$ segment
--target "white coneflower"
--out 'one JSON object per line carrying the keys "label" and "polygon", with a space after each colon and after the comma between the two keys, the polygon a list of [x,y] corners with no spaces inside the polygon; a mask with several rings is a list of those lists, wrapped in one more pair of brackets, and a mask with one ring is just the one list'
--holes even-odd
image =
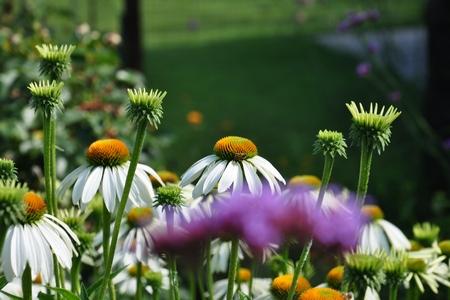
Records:
{"label": "white coneflower", "polygon": [[[0,300],[9,300],[12,298],[8,296],[5,294],[7,294],[20,298],[24,297],[23,296],[21,280],[19,278],[15,278],[10,282],[5,285],[0,291]],[[47,289],[45,285],[42,284],[42,279],[40,275],[38,274],[34,279],[32,285],[32,298],[33,300],[37,300],[40,298],[38,297],[40,292],[45,293],[46,293]]]}
{"label": "white coneflower", "polygon": [[43,283],[49,283],[53,277],[53,263],[52,254],[55,255],[60,265],[66,269],[70,269],[72,265],[72,256],[77,254],[74,244],[80,244],[76,236],[67,225],[53,216],[46,213],[46,205],[43,199],[33,192],[29,192],[24,195],[24,201],[26,213],[21,225],[17,224],[10,227],[7,232],[2,253],[2,268],[8,281],[10,281],[17,277],[21,278],[27,266],[29,267],[33,278],[41,274]]}
{"label": "white coneflower", "polygon": [[[69,174],[61,183],[58,189],[58,197],[62,198],[67,189],[74,185],[72,193],[72,203],[84,209],[99,190],[107,208],[110,213],[114,212],[116,205],[119,201],[123,191],[128,170],[130,164],[129,159],[129,152],[127,147],[122,141],[115,139],[103,139],[95,142],[90,145],[86,153],[88,164],[80,166]],[[148,174],[160,180],[156,172],[148,166],[142,164],[138,164],[133,181],[127,205],[128,211],[131,207],[142,206],[147,206],[151,204],[154,194],[153,188]]]}
{"label": "white coneflower", "polygon": [[285,180],[270,162],[258,155],[258,151],[256,145],[250,140],[242,137],[234,136],[228,136],[217,141],[214,147],[215,154],[207,156],[193,164],[182,176],[180,185],[183,186],[193,182],[199,178],[193,191],[193,198],[210,193],[217,186],[218,192],[221,193],[232,189],[233,192],[241,192],[245,185],[252,194],[257,195],[261,194],[263,187],[260,176],[261,174],[265,179],[272,192],[280,192],[280,187],[279,182],[285,185]]}
{"label": "white coneflower", "polygon": [[[236,285],[234,285],[234,295],[239,291],[243,294],[249,296],[249,285],[250,279],[252,279],[252,297],[256,298],[266,294],[270,294],[270,288],[272,280],[269,278],[250,278],[253,276],[252,272],[246,268],[239,268],[239,269],[236,275]],[[224,299],[226,295],[227,291],[228,279],[222,279],[214,282],[214,299]]]}
{"label": "white coneflower", "polygon": [[391,249],[400,250],[407,250],[411,248],[411,243],[401,231],[400,229],[393,224],[385,220],[383,212],[377,205],[364,205],[362,208],[362,213],[366,215],[370,220],[362,229],[358,244],[359,251],[366,253],[373,253],[380,250],[384,250],[388,253]]}
{"label": "white coneflower", "polygon": [[130,210],[127,216],[127,222],[124,224],[119,237],[118,259],[128,261],[134,264],[140,262],[146,264],[150,257],[150,253],[153,248],[152,236],[158,227],[165,228],[165,225],[158,221],[153,219],[153,213],[151,208],[147,207],[135,207]]}
{"label": "white coneflower", "polygon": [[446,258],[444,255],[440,256],[430,251],[428,257],[424,256],[424,252],[419,253],[413,252],[408,252],[408,261],[407,265],[408,269],[405,281],[405,286],[412,289],[411,285],[415,285],[421,293],[425,293],[425,286],[429,287],[433,293],[438,294],[438,289],[440,284],[450,288],[449,273],[449,267],[445,262]]}
{"label": "white coneflower", "polygon": [[[169,271],[165,268],[161,267],[160,263],[155,260],[149,260],[148,264],[142,266],[142,275],[141,279],[147,293],[152,294],[154,293],[155,288],[167,290],[169,289]],[[137,288],[137,277],[138,273],[137,266],[133,264],[131,264],[121,272],[113,279],[113,283],[117,285],[118,291],[121,295],[135,296]],[[154,286],[158,284],[158,288]],[[158,281],[157,283],[154,281]]]}

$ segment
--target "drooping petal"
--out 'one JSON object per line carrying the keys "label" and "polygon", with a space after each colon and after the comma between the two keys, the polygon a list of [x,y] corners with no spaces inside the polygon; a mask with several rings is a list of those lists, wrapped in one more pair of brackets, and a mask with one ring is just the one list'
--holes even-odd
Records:
{"label": "drooping petal", "polygon": [[91,170],[91,167],[88,167],[82,171],[79,176],[74,186],[72,194],[72,201],[74,205],[79,205],[86,182],[87,179]]}
{"label": "drooping petal", "polygon": [[243,171],[239,164],[239,163],[233,161],[232,163],[234,163],[238,166],[237,171],[237,176],[234,182],[233,187],[233,193],[238,193],[242,191],[243,187],[243,182],[244,178]]}
{"label": "drooping petal", "polygon": [[215,155],[210,155],[201,159],[195,163],[181,176],[181,180],[180,185],[182,187],[196,180],[201,174],[203,170],[207,167],[213,162],[220,158]]}
{"label": "drooping petal", "polygon": [[271,163],[262,157],[257,155],[249,159],[254,165],[258,165],[262,168],[266,170],[266,171],[277,179],[284,184],[286,183],[283,177],[282,176]]}
{"label": "drooping petal", "polygon": [[406,236],[400,231],[401,230],[391,223],[385,220],[378,220],[378,224],[382,227],[391,244],[394,249],[401,250],[407,250],[411,248],[411,244],[410,242],[406,237]]}
{"label": "drooping petal", "polygon": [[63,198],[64,195],[67,190],[68,189],[73,185],[79,176],[87,167],[86,165],[82,165],[74,170],[66,176],[60,184],[57,190],[57,198],[59,199]]}
{"label": "drooping petal", "polygon": [[208,194],[216,185],[220,179],[226,167],[228,162],[226,161],[220,161],[215,167],[215,168],[211,170],[208,176],[205,181],[203,188],[203,192],[204,194]]}
{"label": "drooping petal", "polygon": [[237,178],[237,174],[239,166],[234,161],[230,161],[222,175],[222,176],[218,184],[218,193],[222,193],[226,191],[231,185],[235,180]]}
{"label": "drooping petal", "polygon": [[94,168],[90,174],[86,182],[85,186],[83,190],[81,201],[84,205],[90,202],[97,192],[100,186],[102,180],[103,172],[104,168]]}
{"label": "drooping petal", "polygon": [[116,200],[116,196],[115,179],[113,175],[112,170],[110,167],[105,167],[102,182],[102,194],[105,204],[105,205],[110,213],[113,211],[109,209],[114,208],[114,204]]}
{"label": "drooping petal", "polygon": [[262,191],[262,185],[261,181],[256,173],[256,171],[254,167],[249,163],[245,161],[242,161],[242,163],[244,171],[245,178],[249,188],[251,194],[256,195],[260,195]]}

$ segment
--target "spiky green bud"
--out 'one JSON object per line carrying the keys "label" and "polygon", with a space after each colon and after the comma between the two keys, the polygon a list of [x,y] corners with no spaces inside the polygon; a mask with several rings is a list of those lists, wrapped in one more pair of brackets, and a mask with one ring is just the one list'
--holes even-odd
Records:
{"label": "spiky green bud", "polygon": [[371,150],[376,150],[380,154],[390,142],[391,132],[391,125],[398,117],[402,113],[392,106],[390,106],[386,111],[384,106],[378,111],[378,103],[372,104],[367,112],[360,102],[359,106],[353,100],[351,103],[346,105],[352,116],[352,124],[350,130],[350,137],[353,143],[359,145],[363,142],[367,144]]}
{"label": "spiky green bud", "polygon": [[387,284],[394,286],[398,286],[405,278],[407,274],[408,268],[408,258],[405,252],[397,251],[393,251],[390,255],[385,258],[383,268],[384,272],[386,276],[386,280]]}
{"label": "spiky green bud", "polygon": [[160,289],[162,285],[163,277],[161,273],[159,272],[154,272],[150,270],[144,273],[143,276],[147,284],[151,286],[154,290]]}
{"label": "spiky green bud", "polygon": [[31,101],[31,105],[36,111],[40,110],[47,117],[53,116],[57,110],[61,110],[63,106],[62,101],[60,97],[64,85],[62,82],[58,83],[55,81],[50,82],[48,81],[40,81],[38,82],[33,82],[29,84],[28,89],[30,90],[32,97]]}
{"label": "spiky green bud", "polygon": [[24,205],[23,200],[24,195],[28,192],[28,188],[24,185],[11,180],[3,182],[0,181],[0,226],[5,228],[10,226],[16,224],[20,223],[24,218],[25,214],[25,209]]}
{"label": "spiky green bud", "polygon": [[341,132],[326,130],[320,130],[318,134],[317,133],[317,138],[313,146],[314,150],[314,154],[321,153],[324,155],[328,155],[334,158],[337,155],[346,158],[346,149],[347,145],[343,136]]}
{"label": "spiky green bud", "polygon": [[83,231],[84,229],[84,223],[87,216],[87,215],[83,214],[81,210],[73,208],[69,208],[71,209],[64,209],[59,211],[60,217],[61,220],[66,224],[74,231]]}
{"label": "spiky green bud", "polygon": [[14,161],[8,159],[0,158],[0,181],[6,182],[4,181],[13,180],[11,181],[17,180],[17,168],[16,170]]}
{"label": "spiky green bud", "polygon": [[70,57],[72,53],[75,49],[75,46],[71,45],[63,45],[59,46],[50,44],[43,44],[41,45],[37,45],[36,48],[39,53],[41,57],[40,70],[41,75],[47,76],[53,80],[60,80],[64,71],[68,70],[70,65]]}
{"label": "spiky green bud", "polygon": [[145,89],[128,89],[129,103],[127,109],[128,114],[131,120],[136,123],[146,120],[155,128],[157,128],[162,118],[163,114],[162,102],[167,93],[157,90],[152,90],[148,91]]}
{"label": "spiky green bud", "polygon": [[369,254],[365,254],[359,253],[346,255],[345,259],[346,263],[344,269],[344,283],[348,286],[350,290],[364,295],[364,293],[368,287],[378,291],[380,290],[385,281],[385,275],[383,271],[383,262],[384,254],[380,252],[381,253]]}
{"label": "spiky green bud", "polygon": [[175,208],[179,207],[184,206],[184,201],[180,187],[175,185],[166,185],[168,186],[163,186],[158,188],[156,192],[156,198],[154,202],[154,206],[156,207],[160,206],[164,209],[165,208],[171,208],[169,207]]}
{"label": "spiky green bud", "polygon": [[413,233],[415,240],[419,242],[422,245],[426,247],[430,247],[432,244],[438,240],[440,230],[439,226],[426,222],[424,223],[418,223],[413,226]]}

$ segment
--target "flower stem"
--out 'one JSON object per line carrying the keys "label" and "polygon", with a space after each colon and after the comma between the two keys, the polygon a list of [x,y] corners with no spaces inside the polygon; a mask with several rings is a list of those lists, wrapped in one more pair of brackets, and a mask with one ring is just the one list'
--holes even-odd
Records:
{"label": "flower stem", "polygon": [[238,264],[238,260],[239,240],[237,239],[233,239],[231,243],[230,261],[229,263],[228,278],[227,295],[226,300],[232,300],[234,291],[234,286],[236,275]]}
{"label": "flower stem", "polygon": [[113,230],[109,252],[103,280],[101,287],[96,299],[103,300],[106,288],[110,279],[111,272],[114,255],[116,248],[120,227],[122,220],[123,215],[129,195],[131,188],[132,183],[135,173],[137,166],[138,161],[144,142],[146,133],[147,121],[141,121],[138,125],[135,142],[127,175],[124,188],[121,199],[119,205]]}
{"label": "flower stem", "polygon": [[196,300],[197,299],[196,294],[196,288],[195,276],[193,271],[189,271],[189,283],[190,295],[192,300]]}
{"label": "flower stem", "polygon": [[213,276],[211,262],[211,241],[208,241],[206,245],[206,250],[205,248],[206,256],[206,270],[207,282],[207,286],[209,298],[210,300],[214,300],[214,293]]}
{"label": "flower stem", "polygon": [[7,231],[8,228],[6,226],[2,226],[0,229],[0,253],[2,253],[3,246]]}
{"label": "flower stem", "polygon": [[80,282],[80,276],[81,262],[81,258],[79,257],[74,257],[72,261],[71,276],[71,291],[76,294],[79,295],[81,291]]}
{"label": "flower stem", "polygon": [[[299,258],[295,265],[293,276],[293,280],[289,289],[287,300],[293,300],[294,298],[296,288],[298,279],[303,270],[305,265],[311,248],[313,243],[313,239],[311,237],[305,246],[304,246]],[[316,204],[319,209],[321,207],[325,193],[328,187],[334,163],[334,158],[329,155],[324,155],[324,165],[322,177],[321,184],[319,191],[318,199]]]}
{"label": "flower stem", "polygon": [[154,288],[153,291],[153,300],[159,300],[160,297],[159,294],[160,296],[160,292],[159,288]]}
{"label": "flower stem", "polygon": [[358,184],[357,191],[357,198],[361,205],[365,204],[364,203],[368,188],[372,159],[373,150],[367,142],[363,139],[361,143],[361,149],[360,164]]}
{"label": "flower stem", "polygon": [[50,150],[49,148],[50,154],[50,168],[51,182],[50,180],[51,188],[51,199],[53,210],[53,215],[58,218],[58,208],[56,196],[56,121],[54,117],[50,117],[49,124],[49,128]]}
{"label": "flower stem", "polygon": [[32,300],[32,283],[31,270],[29,265],[27,264],[25,268],[24,272],[22,276],[22,284],[23,300]]}
{"label": "flower stem", "polygon": [[50,214],[53,214],[53,201],[51,200],[52,196],[51,171],[51,156],[50,145],[51,141],[50,130],[50,121],[47,117],[43,116],[44,143],[43,147],[44,169],[45,187],[46,197]]}
{"label": "flower stem", "polygon": [[249,293],[248,295],[250,299],[253,299],[253,292],[252,294],[253,288],[253,277],[256,267],[255,261],[253,260],[252,259],[250,270],[250,275],[251,275],[248,282]]}
{"label": "flower stem", "polygon": [[390,284],[389,291],[389,300],[397,300],[398,290],[398,285],[394,284],[392,284],[391,286]]}
{"label": "flower stem", "polygon": [[138,300],[142,300],[142,264],[139,260],[137,263],[136,286],[136,294],[135,299]]}
{"label": "flower stem", "polygon": [[178,276],[177,272],[176,261],[174,257],[173,256],[169,256],[168,261],[169,267],[170,285],[170,289],[171,299],[174,300],[180,300],[178,282]]}
{"label": "flower stem", "polygon": [[[110,231],[111,219],[111,215],[107,208],[105,203],[103,201],[102,216],[102,223],[103,239],[102,243],[103,249],[103,254],[104,268],[106,271],[106,264],[108,260],[109,249],[110,247]],[[111,299],[115,299],[115,293],[114,286],[111,278],[108,283],[108,290],[110,298]]]}

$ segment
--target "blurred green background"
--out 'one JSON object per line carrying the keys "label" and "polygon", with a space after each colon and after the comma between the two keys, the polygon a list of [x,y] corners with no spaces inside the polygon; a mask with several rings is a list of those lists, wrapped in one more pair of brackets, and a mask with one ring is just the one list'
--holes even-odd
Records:
{"label": "blurred green background", "polygon": [[[356,54],[336,46],[324,46],[323,38],[330,37],[340,40],[342,36],[359,41],[364,48],[368,42],[366,32],[386,34],[407,28],[418,32],[418,42],[426,42],[421,38],[425,1],[419,0],[357,0],[189,0],[182,1],[154,0],[142,1],[140,10],[143,52],[142,77],[138,73],[125,71],[118,73],[120,62],[116,50],[128,45],[113,45],[117,40],[108,40],[107,32],[120,32],[124,1],[93,0],[39,1],[16,1],[15,14],[21,11],[19,6],[29,7],[24,14],[33,16],[32,20],[48,30],[52,41],[59,43],[80,43],[78,56],[80,80],[71,97],[77,100],[68,103],[68,112],[60,117],[64,122],[72,118],[70,133],[61,132],[60,141],[73,141],[60,156],[67,157],[67,170],[72,169],[74,164],[83,160],[83,150],[94,138],[111,134],[124,138],[131,144],[130,130],[121,131],[127,125],[117,125],[118,116],[124,118],[119,109],[116,115],[104,107],[108,102],[118,106],[127,100],[119,91],[126,87],[143,85],[168,91],[163,122],[159,131],[152,133],[153,139],[146,146],[144,160],[160,169],[174,170],[180,174],[198,159],[210,153],[216,140],[225,135],[238,135],[250,138],[258,145],[259,153],[273,163],[286,178],[299,174],[321,174],[322,157],[312,155],[312,144],[319,129],[334,129],[348,133],[351,118],[344,104],[352,100],[366,103],[373,101],[391,105],[390,92],[401,92],[401,100],[393,104],[408,110],[394,126],[391,146],[380,156],[375,157],[369,191],[385,210],[386,217],[405,227],[417,221],[426,202],[426,218],[444,225],[450,223],[446,218],[449,208],[444,189],[436,188],[424,194],[424,156],[428,149],[415,128],[424,96],[424,80],[409,80],[400,75],[385,59],[373,64],[373,76],[359,76],[354,70],[360,62],[373,59],[367,51]],[[336,161],[333,180],[352,189],[356,188],[359,160],[358,148],[349,148],[348,159]],[[376,10],[380,16],[376,21],[368,22],[346,32],[336,30],[340,22],[349,17],[349,12]],[[6,25],[14,32],[20,32],[25,40],[24,21],[19,18]],[[90,92],[82,92],[84,79],[88,81],[97,73],[102,74],[102,83],[88,85]],[[92,113],[80,112],[79,107],[94,98],[99,106]],[[3,155],[16,156],[13,149],[7,150],[4,143]],[[105,86],[118,90],[117,94],[104,93]],[[18,56],[34,51],[29,44]],[[8,96],[3,96],[1,106],[8,105]],[[25,92],[19,98],[25,106],[27,97]],[[384,52],[389,52],[389,45],[383,45]],[[107,85],[110,76],[114,86]],[[92,37],[97,32],[99,43]],[[2,137],[8,145],[6,134]],[[380,72],[375,76],[376,66]],[[385,81],[390,84],[386,90]]]}

